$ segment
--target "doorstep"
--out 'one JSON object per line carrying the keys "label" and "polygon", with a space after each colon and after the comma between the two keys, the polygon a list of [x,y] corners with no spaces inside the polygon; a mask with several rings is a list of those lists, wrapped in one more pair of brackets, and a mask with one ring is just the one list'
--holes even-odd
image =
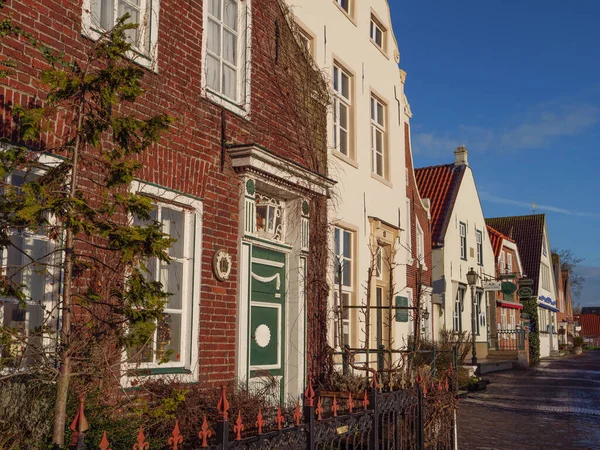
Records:
{"label": "doorstep", "polygon": [[480,360],[478,363],[479,375],[483,375],[489,373],[513,369],[516,361],[512,360],[498,360],[495,359],[491,360]]}

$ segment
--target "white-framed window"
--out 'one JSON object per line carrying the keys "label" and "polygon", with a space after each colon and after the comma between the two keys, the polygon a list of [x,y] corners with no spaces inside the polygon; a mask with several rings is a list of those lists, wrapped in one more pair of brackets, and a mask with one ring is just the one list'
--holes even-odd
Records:
{"label": "white-framed window", "polygon": [[[200,281],[199,273],[201,264],[202,212],[203,205],[200,200],[170,190],[135,181],[131,185],[132,191],[155,199],[155,206],[151,213],[151,220],[161,223],[163,227],[163,232],[176,240],[169,249],[168,253],[171,260],[169,265],[152,258],[147,264],[149,279],[161,282],[165,290],[170,293],[162,318],[158,322],[153,339],[142,349],[129,349],[128,369],[144,368],[149,369],[157,368],[188,369],[188,379],[197,379],[197,371],[199,327]],[[144,225],[143,221],[135,219],[134,224]]]}
{"label": "white-framed window", "polygon": [[510,309],[510,329],[514,330],[515,328],[516,330],[516,314],[515,309]]}
{"label": "white-framed window", "polygon": [[[342,309],[340,312],[339,295],[339,291],[334,291],[334,342],[336,347],[342,347],[346,345],[350,345],[350,293],[346,292],[342,292]],[[342,339],[340,342],[340,317],[342,322]]]}
{"label": "white-framed window", "polygon": [[383,247],[379,246],[378,246],[376,250],[375,259],[375,274],[376,278],[381,280],[383,279],[384,267],[383,257],[384,251]]}
{"label": "white-framed window", "polygon": [[543,255],[546,256],[547,256],[547,249],[545,237],[543,237],[542,243],[542,247]]}
{"label": "white-framed window", "polygon": [[[12,368],[18,368],[30,365],[41,360],[43,354],[55,345],[58,320],[56,307],[59,300],[61,279],[60,266],[62,259],[62,252],[58,250],[58,240],[49,238],[47,226],[43,226],[34,230],[14,230],[10,233],[8,245],[0,251],[0,267],[7,282],[14,286],[20,286],[24,297],[23,301],[12,297],[0,297],[0,325],[10,331],[4,346],[0,345],[0,353]],[[26,183],[33,182],[43,174],[44,168],[28,172],[16,171],[6,176],[0,189],[0,195],[4,195],[9,188],[18,194]],[[48,165],[57,162],[50,157],[39,162]],[[48,218],[51,225],[53,218]]]}
{"label": "white-framed window", "polygon": [[352,157],[351,152],[352,132],[351,128],[352,112],[352,87],[353,77],[349,72],[336,62],[334,65],[333,83],[334,93],[334,130],[333,134],[334,142],[334,149],[345,156]]}
{"label": "white-framed window", "polygon": [[411,200],[407,198],[406,203],[407,213],[406,226],[405,224],[406,232],[406,246],[408,253],[408,259],[412,258],[412,238],[411,231],[412,225],[411,220],[412,216],[411,211]]}
{"label": "white-framed window", "polygon": [[371,139],[372,169],[373,173],[383,178],[386,177],[385,167],[386,161],[386,139],[385,114],[386,106],[376,97],[372,94],[371,99],[371,130],[372,134]]}
{"label": "white-framed window", "polygon": [[501,316],[501,329],[503,330],[507,330],[508,328],[508,323],[507,314],[505,310],[506,309],[502,309]]}
{"label": "white-framed window", "polygon": [[303,27],[296,22],[296,29],[301,42],[309,54],[314,58],[315,56],[315,37]]}
{"label": "white-framed window", "polygon": [[500,253],[499,264],[499,268],[500,274],[504,274],[506,269],[505,264],[505,252],[503,249]]}
{"label": "white-framed window", "polygon": [[464,306],[464,298],[466,291],[466,287],[462,285],[459,285],[457,291],[454,304],[453,317],[453,330],[456,332],[462,332],[462,313]]}
{"label": "white-framed window", "polygon": [[352,280],[353,266],[353,232],[339,227],[334,227],[334,283],[337,285],[341,283],[343,287],[351,289],[353,286]]}
{"label": "white-framed window", "polygon": [[476,230],[476,244],[477,258],[477,262],[479,265],[483,265],[483,236],[482,231],[478,230]]}
{"label": "white-framed window", "polygon": [[370,38],[373,43],[381,50],[385,50],[385,36],[386,30],[378,20],[372,15],[370,22]]}
{"label": "white-framed window", "polygon": [[354,0],[334,0],[334,1],[346,14],[350,15],[351,9],[351,2]]}
{"label": "white-framed window", "polygon": [[507,273],[511,274],[513,273],[512,254],[507,252],[506,255],[506,269]]}
{"label": "white-framed window", "polygon": [[424,258],[425,254],[424,237],[424,233],[422,227],[421,227],[418,219],[416,219],[416,256],[423,265],[425,260]]}
{"label": "white-framed window", "polygon": [[484,292],[480,290],[476,290],[476,306],[477,328],[477,335],[480,335],[480,330],[486,327],[486,309]]}
{"label": "white-framed window", "polygon": [[83,34],[93,39],[97,39],[104,33],[112,29],[118,19],[129,13],[128,23],[138,23],[138,28],[126,31],[127,36],[135,49],[129,57],[141,65],[156,70],[157,68],[157,55],[158,25],[160,0],[83,0],[83,18],[82,22]]}
{"label": "white-framed window", "polygon": [[546,290],[550,290],[550,271],[549,267],[545,264],[541,262],[541,272],[542,284],[542,288]]}
{"label": "white-framed window", "polygon": [[256,220],[255,231],[257,235],[266,239],[279,241],[283,242],[285,237],[284,227],[285,201],[260,193],[256,193],[255,220]]}
{"label": "white-framed window", "polygon": [[459,223],[460,239],[460,251],[461,259],[466,260],[467,258],[467,239],[466,235],[467,231],[467,227],[465,223],[461,222]]}
{"label": "white-framed window", "polygon": [[250,16],[250,0],[204,0],[204,24],[203,47],[202,76],[202,85],[208,98],[233,111],[244,116],[249,112],[250,62]]}

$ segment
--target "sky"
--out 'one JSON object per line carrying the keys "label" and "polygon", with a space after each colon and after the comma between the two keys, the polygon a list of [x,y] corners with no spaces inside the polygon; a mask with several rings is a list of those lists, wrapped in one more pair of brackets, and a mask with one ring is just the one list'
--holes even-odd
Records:
{"label": "sky", "polygon": [[559,1],[555,0],[457,0],[389,0],[394,30],[401,53],[400,67],[408,73],[405,91],[412,110],[411,129],[414,164],[418,167],[454,162],[453,150],[459,145],[466,145],[486,217],[531,214],[533,202],[537,205],[536,213],[546,213],[551,247],[571,250],[584,260],[580,271],[587,279],[583,295],[573,302],[585,305],[600,304],[600,55],[600,0]]}

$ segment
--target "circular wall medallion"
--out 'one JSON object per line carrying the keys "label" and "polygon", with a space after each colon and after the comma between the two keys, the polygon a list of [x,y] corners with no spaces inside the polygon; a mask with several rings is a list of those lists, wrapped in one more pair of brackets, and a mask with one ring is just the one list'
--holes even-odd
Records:
{"label": "circular wall medallion", "polygon": [[215,252],[213,259],[213,271],[216,278],[220,281],[224,281],[228,279],[230,275],[232,267],[232,259],[225,249],[220,249]]}
{"label": "circular wall medallion", "polygon": [[267,347],[270,342],[271,338],[271,332],[269,327],[264,324],[260,324],[256,329],[254,334],[255,340],[258,346],[262,348]]}
{"label": "circular wall medallion", "polygon": [[254,195],[255,191],[255,184],[254,180],[250,179],[249,178],[246,182],[246,190],[249,195]]}

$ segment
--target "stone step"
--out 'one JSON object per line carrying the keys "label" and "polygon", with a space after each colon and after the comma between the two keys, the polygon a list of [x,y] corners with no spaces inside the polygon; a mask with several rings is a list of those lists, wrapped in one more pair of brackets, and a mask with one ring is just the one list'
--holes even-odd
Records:
{"label": "stone step", "polygon": [[518,353],[515,351],[490,351],[487,356],[487,359],[498,360],[518,360]]}
{"label": "stone step", "polygon": [[482,375],[489,373],[513,369],[513,361],[507,360],[488,361],[482,362],[478,364],[479,368],[479,374]]}

